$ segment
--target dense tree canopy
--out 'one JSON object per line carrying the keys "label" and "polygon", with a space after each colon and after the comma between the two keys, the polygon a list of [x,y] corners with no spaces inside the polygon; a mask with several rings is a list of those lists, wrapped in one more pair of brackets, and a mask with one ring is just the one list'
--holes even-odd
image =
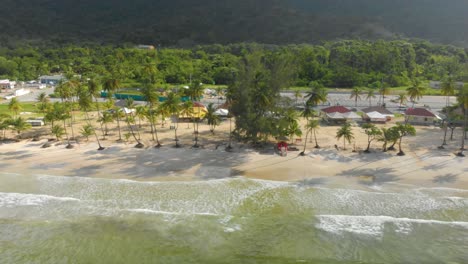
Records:
{"label": "dense tree canopy", "polygon": [[92,45],[80,46],[68,45],[57,47],[45,45],[34,46],[20,45],[13,48],[0,47],[0,78],[8,78],[13,80],[26,81],[36,79],[39,75],[60,73],[71,76],[75,74],[94,79],[97,75],[103,78],[102,83],[112,80],[119,81],[122,87],[143,87],[149,84],[164,87],[164,83],[171,84],[190,84],[194,79],[206,84],[216,84],[227,85],[231,83],[239,71],[239,63],[249,54],[258,53],[262,56],[273,53],[291,58],[294,72],[290,85],[305,86],[320,84],[329,87],[369,87],[375,89],[383,87],[409,86],[414,78],[426,80],[444,80],[448,76],[455,81],[468,81],[467,67],[468,57],[464,49],[451,46],[434,45],[428,42],[388,41],[368,41],[348,40],[328,43],[321,45],[297,45],[279,46],[241,43],[243,44],[197,46],[190,49],[169,48],[154,50],[142,50],[129,46],[104,46]]}

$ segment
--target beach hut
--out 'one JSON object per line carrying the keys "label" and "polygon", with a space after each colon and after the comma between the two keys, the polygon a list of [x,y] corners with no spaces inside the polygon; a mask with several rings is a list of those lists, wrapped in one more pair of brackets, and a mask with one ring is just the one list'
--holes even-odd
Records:
{"label": "beach hut", "polygon": [[343,123],[347,121],[347,119],[343,114],[351,112],[352,111],[343,106],[332,106],[325,108],[321,109],[321,115],[323,119],[332,124],[339,124]]}
{"label": "beach hut", "polygon": [[354,112],[347,112],[342,114],[343,116],[346,120],[347,121],[353,122],[354,120],[354,122],[361,121],[362,119],[362,117]]}
{"label": "beach hut", "polygon": [[[363,115],[363,119],[367,121],[374,122],[383,122],[390,121],[393,117],[394,119],[394,115],[392,112],[385,108],[380,106],[373,106],[375,107],[370,107],[362,109]],[[376,120],[371,120],[371,119],[368,114],[373,112],[376,112],[381,115],[380,116],[375,114],[376,113],[372,114]],[[381,120],[381,116],[385,116],[385,120]]]}
{"label": "beach hut", "polygon": [[385,123],[387,121],[387,117],[378,112],[374,111],[373,112],[365,113],[364,115],[364,119],[367,121],[379,123]]}
{"label": "beach hut", "polygon": [[409,123],[415,125],[434,125],[434,124],[442,119],[431,111],[425,108],[410,108],[406,110],[405,115],[405,120]]}

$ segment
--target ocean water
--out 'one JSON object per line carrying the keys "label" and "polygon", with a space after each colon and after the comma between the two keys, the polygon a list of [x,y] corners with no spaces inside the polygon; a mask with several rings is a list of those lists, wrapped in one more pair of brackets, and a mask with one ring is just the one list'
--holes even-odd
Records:
{"label": "ocean water", "polygon": [[468,263],[468,191],[444,188],[423,188],[393,184],[377,187],[318,186],[311,182],[288,183],[237,178],[195,182],[138,182],[127,180],[116,180],[38,175],[0,174],[0,263],[381,263]]}

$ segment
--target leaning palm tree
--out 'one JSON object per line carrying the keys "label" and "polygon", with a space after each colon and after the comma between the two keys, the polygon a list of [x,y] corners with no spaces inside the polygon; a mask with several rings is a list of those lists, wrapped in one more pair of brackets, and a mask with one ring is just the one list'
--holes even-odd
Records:
{"label": "leaning palm tree", "polygon": [[[78,93],[78,104],[83,111],[85,112],[85,116],[87,124],[82,128],[82,134],[83,136],[83,132],[94,134],[96,138],[98,145],[98,150],[103,150],[105,149],[101,144],[98,136],[95,129],[94,128],[91,124],[90,118],[89,116],[89,112],[92,107],[93,102],[92,97],[93,96],[90,91],[86,87],[82,87]],[[88,134],[87,139],[87,141],[89,136]]]}
{"label": "leaning palm tree", "polygon": [[308,121],[305,127],[306,131],[306,135],[304,145],[303,151],[299,154],[302,156],[306,155],[305,154],[306,147],[308,135],[309,133],[313,133],[315,141],[315,148],[320,148],[320,146],[318,144],[316,133],[319,128],[320,121],[316,119],[314,119]]}
{"label": "leaning palm tree", "polygon": [[354,137],[351,127],[351,125],[350,123],[346,123],[337,131],[336,136],[336,137],[339,141],[342,137],[343,139],[344,145],[343,149],[346,150],[346,141],[348,141],[348,143],[351,143],[351,140],[355,138]]}
{"label": "leaning palm tree", "polygon": [[14,115],[17,116],[22,109],[21,103],[19,102],[17,98],[12,98],[9,103],[8,105],[8,109],[16,114]]}
{"label": "leaning palm tree", "polygon": [[351,92],[350,97],[350,99],[353,99],[354,97],[355,103],[355,107],[357,107],[357,101],[361,99],[361,94],[363,90],[359,87],[354,87]]}
{"label": "leaning palm tree", "polygon": [[177,94],[173,93],[169,93],[166,100],[161,104],[161,108],[164,109],[174,117],[176,125],[175,125],[174,129],[174,133],[175,137],[174,136],[175,143],[175,147],[179,148],[180,147],[179,140],[177,134],[179,115],[181,107],[180,102],[180,98]]}
{"label": "leaning palm tree", "polygon": [[417,79],[413,79],[412,82],[412,87],[411,85],[408,89],[407,87],[407,93],[412,103],[413,108],[415,103],[415,102],[424,96],[425,88],[420,85],[420,81]]}
{"label": "leaning palm tree", "polygon": [[464,85],[466,86],[461,87],[458,94],[457,99],[459,103],[463,110],[464,120],[463,125],[462,138],[460,151],[457,154],[457,156],[464,157],[465,144],[465,140],[467,131],[468,121],[468,86]]}
{"label": "leaning palm tree", "polygon": [[138,138],[136,137],[135,132],[133,126],[136,123],[135,120],[132,109],[136,108],[135,107],[133,99],[132,100],[131,98],[126,100],[126,106],[127,110],[125,112],[124,110],[125,120],[126,122],[131,134],[137,143],[138,144],[134,146],[137,148],[144,148],[144,144],[139,140],[141,139],[138,127],[136,127]]}
{"label": "leaning palm tree", "polygon": [[366,95],[366,100],[370,101],[369,102],[369,107],[373,106],[372,105],[372,98],[376,98],[375,91],[374,89],[368,89]]}

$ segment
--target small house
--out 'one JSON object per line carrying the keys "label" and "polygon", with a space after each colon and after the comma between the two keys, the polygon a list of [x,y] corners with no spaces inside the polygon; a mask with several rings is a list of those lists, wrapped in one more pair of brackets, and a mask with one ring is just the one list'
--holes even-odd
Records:
{"label": "small house", "polygon": [[39,77],[39,83],[44,84],[52,85],[56,85],[62,81],[66,80],[66,78],[62,75],[45,75]]}
{"label": "small house", "polygon": [[393,117],[394,119],[394,115],[392,112],[385,108],[380,106],[373,106],[375,107],[370,107],[363,109],[362,110],[363,114],[363,118],[365,121],[372,122],[385,123],[386,121],[390,121]]}
{"label": "small house", "polygon": [[16,82],[15,81],[11,81],[7,79],[3,79],[5,80],[0,80],[0,89],[13,89],[15,88]]}
{"label": "small house", "polygon": [[337,124],[345,123],[348,119],[347,116],[343,115],[352,111],[343,106],[330,106],[332,107],[328,107],[321,109],[321,117],[330,123]]}
{"label": "small house", "polygon": [[425,108],[410,108],[406,110],[405,115],[405,120],[409,123],[415,125],[433,125],[437,122],[441,120],[441,118],[429,110]]}

